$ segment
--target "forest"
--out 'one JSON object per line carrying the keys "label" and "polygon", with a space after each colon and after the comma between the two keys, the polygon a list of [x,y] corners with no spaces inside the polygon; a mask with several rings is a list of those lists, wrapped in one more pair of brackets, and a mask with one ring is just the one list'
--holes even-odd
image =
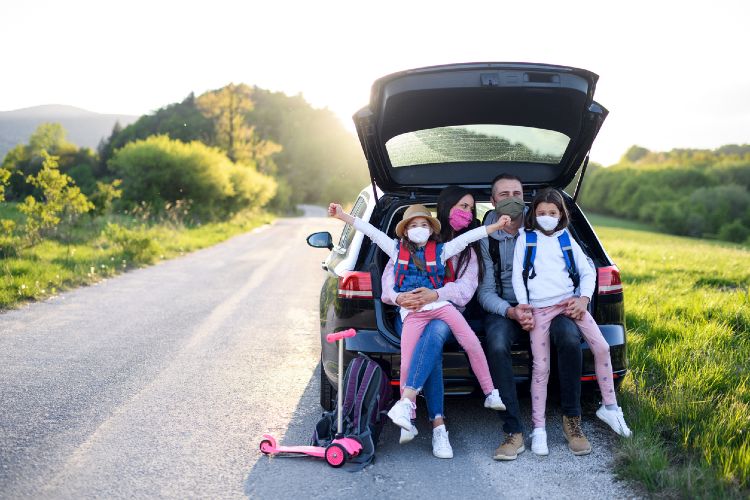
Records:
{"label": "forest", "polygon": [[727,145],[713,150],[691,149],[675,149],[668,152],[653,152],[638,146],[632,146],[617,164],[606,168],[596,165],[590,166],[585,176],[578,202],[587,211],[645,223],[666,233],[750,244],[750,145]]}

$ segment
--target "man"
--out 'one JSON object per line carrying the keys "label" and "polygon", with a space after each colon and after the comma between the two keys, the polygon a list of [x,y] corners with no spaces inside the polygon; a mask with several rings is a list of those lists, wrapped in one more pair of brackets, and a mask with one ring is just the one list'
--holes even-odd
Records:
{"label": "man", "polygon": [[[493,381],[508,410],[499,413],[504,422],[503,428],[506,436],[494,453],[493,458],[497,460],[514,460],[520,452],[525,451],[523,431],[511,357],[511,344],[528,338],[528,332],[533,326],[532,306],[517,303],[512,284],[512,271],[515,243],[523,224],[524,208],[522,183],[519,178],[508,174],[503,174],[493,179],[491,201],[496,210],[488,213],[484,223],[489,225],[499,217],[498,213],[511,216],[512,222],[503,229],[492,234],[481,242],[485,273],[478,290],[478,298],[481,305],[488,314],[485,319],[486,353]],[[559,316],[551,322],[550,337],[557,353],[563,420],[563,429],[570,450],[576,455],[584,455],[591,452],[591,446],[581,429],[581,409],[580,405],[582,356],[579,329],[569,317]]]}

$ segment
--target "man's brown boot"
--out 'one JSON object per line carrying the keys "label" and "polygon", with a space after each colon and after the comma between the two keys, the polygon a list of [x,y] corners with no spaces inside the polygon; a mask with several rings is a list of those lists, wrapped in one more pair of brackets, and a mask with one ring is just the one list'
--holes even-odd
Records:
{"label": "man's brown boot", "polygon": [[591,453],[591,445],[583,433],[581,427],[581,416],[576,416],[572,417],[562,416],[563,430],[565,437],[568,442],[568,447],[574,455],[586,455]]}
{"label": "man's brown boot", "polygon": [[522,433],[510,433],[512,434],[507,434],[505,439],[495,451],[493,457],[496,460],[503,460],[507,461],[516,459],[519,454],[525,451],[524,441]]}

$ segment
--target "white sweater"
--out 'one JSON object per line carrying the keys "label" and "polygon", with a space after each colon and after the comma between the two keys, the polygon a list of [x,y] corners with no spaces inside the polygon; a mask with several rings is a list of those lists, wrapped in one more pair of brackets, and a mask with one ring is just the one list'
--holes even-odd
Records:
{"label": "white sweater", "polygon": [[[526,248],[526,233],[522,231],[517,240],[514,253],[514,258],[512,282],[516,298],[520,304],[530,304],[534,307],[547,307],[558,303],[575,295],[585,296],[591,299],[595,288],[596,273],[583,251],[574,239],[570,237],[576,268],[580,276],[580,294],[576,294],[567,270],[564,257],[557,237],[561,234],[562,230],[547,236],[539,231],[534,231],[537,235],[537,245],[533,268],[536,274],[533,279],[528,279],[528,298],[523,280],[523,264]],[[530,271],[530,276],[534,273]]]}

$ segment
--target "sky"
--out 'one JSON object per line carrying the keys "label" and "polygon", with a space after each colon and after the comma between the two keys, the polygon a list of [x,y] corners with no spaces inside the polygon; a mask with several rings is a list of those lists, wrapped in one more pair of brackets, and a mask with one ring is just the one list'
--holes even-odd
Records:
{"label": "sky", "polygon": [[66,104],[97,112],[141,115],[182,99],[191,92],[199,93],[240,82],[291,95],[302,94],[313,106],[332,110],[352,132],[351,115],[368,102],[371,83],[378,77],[400,70],[436,64],[483,61],[550,63],[585,68],[600,75],[594,99],[611,111],[592,149],[591,160],[609,166],[634,143],[656,152],[679,148],[712,148],[731,143],[750,143],[750,67],[748,63],[750,2],[715,0],[709,2],[605,1],[401,1],[181,0],[131,0],[127,2],[70,0],[3,0],[0,4],[0,50],[3,71],[0,80],[0,112],[44,104]]}

